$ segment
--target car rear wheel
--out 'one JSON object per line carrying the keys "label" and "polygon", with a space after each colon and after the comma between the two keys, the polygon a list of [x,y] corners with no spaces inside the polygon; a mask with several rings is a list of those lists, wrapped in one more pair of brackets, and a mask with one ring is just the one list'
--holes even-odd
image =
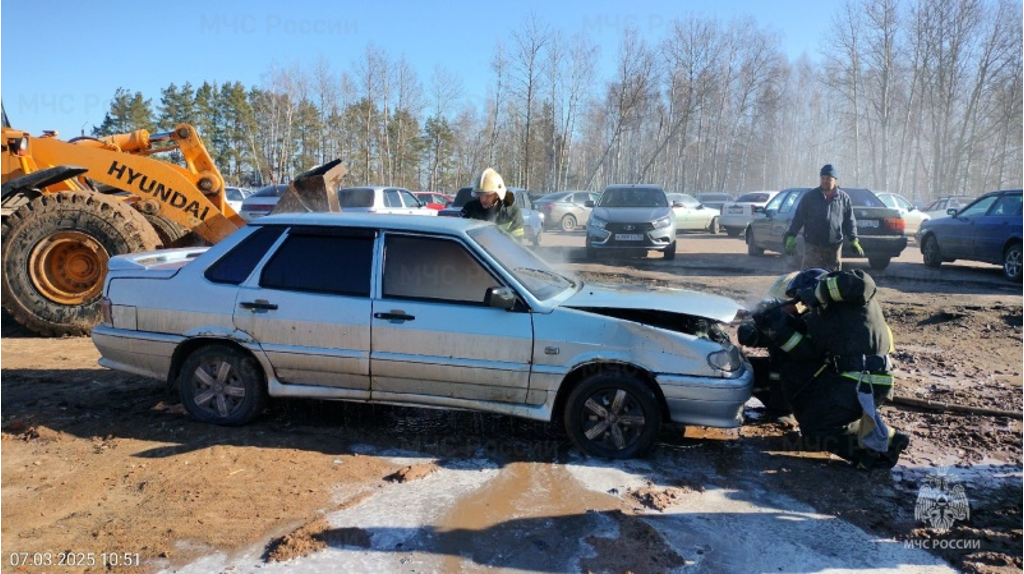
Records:
{"label": "car rear wheel", "polygon": [[940,248],[938,242],[934,236],[930,235],[925,238],[922,248],[923,261],[926,266],[936,268],[941,266],[943,260]]}
{"label": "car rear wheel", "polygon": [[752,232],[748,230],[746,233],[746,240],[748,255],[753,256],[764,256],[764,248],[759,247],[755,244]]}
{"label": "car rear wheel", "polygon": [[883,270],[888,267],[891,261],[891,257],[885,256],[873,256],[868,258],[869,264],[872,269]]}
{"label": "car rear wheel", "polygon": [[711,220],[708,229],[711,234],[718,234],[720,231],[719,223],[719,219],[716,217]]}
{"label": "car rear wheel", "polygon": [[663,253],[664,260],[674,260],[676,256],[677,241],[673,241]]}
{"label": "car rear wheel", "polygon": [[231,346],[222,344],[213,344],[196,349],[186,358],[179,376],[179,389],[183,406],[190,415],[202,422],[228,426],[238,426],[252,421],[260,414],[266,405],[267,397],[265,378],[260,367],[254,358]]}
{"label": "car rear wheel", "polygon": [[639,456],[651,448],[660,432],[661,420],[661,411],[654,393],[639,378],[625,372],[595,374],[583,381],[569,396],[564,413],[564,421],[568,435],[576,447],[587,455],[603,458],[624,459]]}
{"label": "car rear wheel", "polygon": [[1022,282],[1022,243],[1013,243],[1005,250],[1003,258],[1003,271],[1006,278],[1012,281]]}
{"label": "car rear wheel", "polygon": [[577,220],[572,214],[568,214],[563,216],[560,222],[560,226],[562,231],[566,232],[570,232],[575,230],[577,226]]}

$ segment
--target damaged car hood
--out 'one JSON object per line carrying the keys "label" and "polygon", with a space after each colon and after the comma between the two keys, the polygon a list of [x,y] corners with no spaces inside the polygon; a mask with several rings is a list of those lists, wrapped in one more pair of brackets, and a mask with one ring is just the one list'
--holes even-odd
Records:
{"label": "damaged car hood", "polygon": [[561,306],[577,309],[625,309],[670,312],[729,323],[742,308],[736,301],[722,296],[679,289],[638,285],[598,285],[586,284],[581,290],[564,302]]}

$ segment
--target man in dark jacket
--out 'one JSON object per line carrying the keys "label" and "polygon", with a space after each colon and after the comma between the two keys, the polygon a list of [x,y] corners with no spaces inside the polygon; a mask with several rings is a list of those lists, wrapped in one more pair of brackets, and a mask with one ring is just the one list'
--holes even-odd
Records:
{"label": "man in dark jacket", "polygon": [[849,241],[852,249],[863,257],[863,251],[857,237],[856,222],[850,197],[837,186],[838,171],[830,164],[826,164],[820,171],[820,186],[806,193],[798,204],[789,228],[784,237],[784,250],[787,255],[791,255],[795,252],[797,235],[803,228],[804,244],[802,268],[822,267],[837,271],[841,269],[840,254],[844,241]]}
{"label": "man in dark jacket", "polygon": [[891,398],[893,386],[892,367],[888,356],[893,350],[892,334],[875,297],[877,289],[873,279],[862,271],[824,273],[819,269],[810,269],[800,273],[791,283],[786,295],[798,299],[807,310],[799,315],[788,314],[780,307],[756,317],[759,338],[781,351],[779,370],[784,396],[791,406],[807,448],[831,452],[864,469],[892,468],[909,444],[909,437],[887,426],[877,411],[876,404]]}

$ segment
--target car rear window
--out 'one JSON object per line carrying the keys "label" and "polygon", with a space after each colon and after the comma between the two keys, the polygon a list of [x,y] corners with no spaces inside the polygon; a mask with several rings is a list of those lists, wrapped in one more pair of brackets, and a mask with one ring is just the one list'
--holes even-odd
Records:
{"label": "car rear window", "polygon": [[849,188],[843,188],[844,191],[850,196],[852,205],[859,207],[886,207],[884,203],[874,195],[874,193],[866,189]]}
{"label": "car rear window", "polygon": [[238,285],[245,281],[268,250],[283,232],[283,227],[262,227],[251,234],[212,265],[205,273],[205,277],[212,282]]}
{"label": "car rear window", "polygon": [[371,188],[343,188],[338,191],[339,207],[343,209],[346,208],[366,208],[374,206],[374,190]]}
{"label": "car rear window", "polygon": [[770,197],[770,193],[756,192],[754,193],[749,193],[742,195],[734,201],[738,202],[761,203],[767,202]]}
{"label": "car rear window", "polygon": [[280,197],[288,189],[288,185],[282,184],[277,184],[262,188],[253,193],[250,197]]}

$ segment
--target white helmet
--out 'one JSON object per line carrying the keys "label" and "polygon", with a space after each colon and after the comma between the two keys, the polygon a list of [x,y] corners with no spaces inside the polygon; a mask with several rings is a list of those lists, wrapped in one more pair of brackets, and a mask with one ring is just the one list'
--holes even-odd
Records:
{"label": "white helmet", "polygon": [[489,193],[496,193],[501,200],[504,200],[507,191],[502,177],[498,172],[491,168],[485,168],[475,180],[473,186],[473,195],[476,197]]}

